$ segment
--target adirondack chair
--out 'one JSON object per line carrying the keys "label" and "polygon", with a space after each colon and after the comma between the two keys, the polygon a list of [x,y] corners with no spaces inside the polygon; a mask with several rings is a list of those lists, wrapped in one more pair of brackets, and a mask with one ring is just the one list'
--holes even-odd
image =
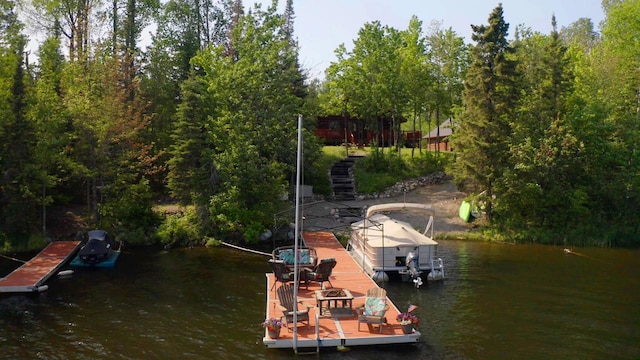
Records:
{"label": "adirondack chair", "polygon": [[321,288],[324,289],[324,281],[329,282],[329,283],[333,289],[333,286],[330,280],[330,277],[332,273],[332,269],[336,266],[337,262],[334,258],[329,258],[325,259],[322,259],[318,265],[314,269],[305,272],[306,284],[308,289],[308,283],[312,281],[318,282],[321,284]]}
{"label": "adirondack chair", "polygon": [[380,333],[382,333],[382,327],[387,321],[385,314],[389,307],[387,303],[386,290],[382,288],[377,287],[368,289],[364,305],[358,308],[358,331],[360,331],[360,323],[366,323],[370,330],[373,324],[378,324]]}
{"label": "adirondack chair", "polygon": [[[297,322],[307,322],[307,329],[310,329],[309,313],[310,307],[305,305],[301,302],[294,298],[294,285],[290,284],[285,284],[276,289],[285,321],[285,325],[290,331],[288,323],[293,322],[294,314],[297,313]],[[301,309],[302,306],[306,309]]]}

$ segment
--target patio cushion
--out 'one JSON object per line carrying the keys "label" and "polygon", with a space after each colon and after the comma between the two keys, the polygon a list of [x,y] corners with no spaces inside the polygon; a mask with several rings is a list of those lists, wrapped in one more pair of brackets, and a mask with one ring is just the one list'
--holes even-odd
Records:
{"label": "patio cushion", "polygon": [[282,260],[285,264],[289,265],[294,263],[293,250],[294,249],[287,249],[279,252],[278,256],[280,260]]}
{"label": "patio cushion", "polygon": [[[294,249],[286,249],[282,250],[278,253],[278,259],[283,261],[287,265],[294,265]],[[307,265],[312,263],[312,258],[310,250],[306,249],[298,249],[298,263],[303,265]]]}
{"label": "patio cushion", "polygon": [[386,311],[386,298],[367,298],[365,304],[364,311],[364,315],[369,316],[383,316]]}
{"label": "patio cushion", "polygon": [[299,260],[298,258],[299,264],[308,264],[311,262],[310,258],[310,254],[309,250],[305,249],[300,249],[299,252]]}

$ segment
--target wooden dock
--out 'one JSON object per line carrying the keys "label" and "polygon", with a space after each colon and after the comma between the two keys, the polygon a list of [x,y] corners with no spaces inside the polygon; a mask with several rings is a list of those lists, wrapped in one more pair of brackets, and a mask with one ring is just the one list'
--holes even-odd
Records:
{"label": "wooden dock", "polygon": [[[337,263],[330,278],[332,285],[336,288],[348,289],[353,297],[353,307],[354,311],[350,314],[337,316],[317,316],[317,307],[315,295],[315,290],[320,290],[320,283],[311,282],[308,289],[301,285],[298,291],[298,300],[303,302],[303,306],[309,306],[310,326],[308,330],[306,324],[298,322],[296,348],[313,348],[387,344],[416,343],[422,335],[417,330],[410,334],[404,334],[396,318],[399,312],[398,308],[388,299],[389,309],[385,315],[387,322],[380,332],[377,324],[371,327],[363,323],[358,331],[358,319],[355,309],[364,304],[368,289],[378,286],[356,263],[331,232],[304,232],[302,236],[306,246],[315,247],[319,259],[328,258],[335,258]],[[279,318],[283,316],[279,303],[276,291],[278,284],[271,290],[274,280],[273,273],[267,273],[266,290],[266,318],[272,317]],[[266,329],[263,342],[267,348],[294,348],[293,330],[290,323],[290,328],[283,327],[277,340],[270,338]],[[325,281],[325,287],[330,289],[330,285]]]}
{"label": "wooden dock", "polygon": [[5,277],[0,279],[0,293],[13,293],[36,292],[43,290],[42,286],[50,276],[62,267],[67,260],[75,253],[80,244],[80,241],[53,241],[33,258],[25,263],[21,266]]}

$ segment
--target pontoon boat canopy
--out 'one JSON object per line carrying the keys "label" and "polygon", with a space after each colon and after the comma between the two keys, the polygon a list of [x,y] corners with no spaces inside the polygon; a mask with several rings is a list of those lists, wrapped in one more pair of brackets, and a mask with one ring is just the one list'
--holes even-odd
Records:
{"label": "pontoon boat canopy", "polygon": [[416,230],[408,223],[393,219],[383,214],[376,214],[371,217],[352,224],[352,229],[358,232],[359,235],[366,237],[367,242],[370,246],[377,247],[395,247],[418,246],[436,246],[437,242]]}

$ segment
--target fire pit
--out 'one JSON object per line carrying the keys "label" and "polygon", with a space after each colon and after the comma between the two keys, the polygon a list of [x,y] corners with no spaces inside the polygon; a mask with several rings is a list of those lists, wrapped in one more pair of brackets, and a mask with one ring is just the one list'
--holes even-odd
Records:
{"label": "fire pit", "polygon": [[353,312],[352,305],[353,297],[348,289],[332,289],[328,290],[316,290],[315,293],[318,309],[320,316],[332,316],[337,317],[352,316]]}

